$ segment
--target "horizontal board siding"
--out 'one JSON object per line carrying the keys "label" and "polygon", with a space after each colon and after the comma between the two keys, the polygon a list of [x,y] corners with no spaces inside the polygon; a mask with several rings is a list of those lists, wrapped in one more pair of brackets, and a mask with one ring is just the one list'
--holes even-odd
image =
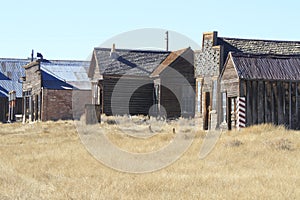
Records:
{"label": "horizontal board siding", "polygon": [[[108,115],[112,115],[113,114],[118,115],[122,115],[127,114],[136,115],[140,114],[147,115],[151,106],[153,105],[153,89],[154,87],[152,81],[149,79],[131,79],[121,78],[123,79],[115,78],[104,78],[103,83],[103,87],[104,91],[103,94],[103,104],[104,113]],[[112,111],[112,97],[114,98],[113,102],[117,103],[117,104]],[[129,104],[126,103],[126,98],[129,102]]]}

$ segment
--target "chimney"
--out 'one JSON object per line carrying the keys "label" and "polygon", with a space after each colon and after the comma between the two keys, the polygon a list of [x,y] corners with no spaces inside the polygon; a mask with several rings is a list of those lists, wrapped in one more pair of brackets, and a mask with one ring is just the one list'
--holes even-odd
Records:
{"label": "chimney", "polygon": [[166,51],[168,51],[169,47],[168,48],[169,44],[169,40],[168,31],[165,32],[166,36],[165,38],[166,42]]}
{"label": "chimney", "polygon": [[111,53],[115,52],[115,43],[113,43],[111,51]]}
{"label": "chimney", "polygon": [[33,62],[34,58],[34,50],[32,48],[31,58],[31,62]]}
{"label": "chimney", "polygon": [[117,53],[115,48],[115,44],[113,43],[110,54],[110,57],[113,59],[117,59],[119,57]]}

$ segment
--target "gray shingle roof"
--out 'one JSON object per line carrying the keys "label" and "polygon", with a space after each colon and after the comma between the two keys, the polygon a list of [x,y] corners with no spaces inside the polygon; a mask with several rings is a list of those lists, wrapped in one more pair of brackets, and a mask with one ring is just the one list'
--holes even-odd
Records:
{"label": "gray shingle roof", "polygon": [[243,79],[252,80],[285,80],[300,81],[300,56],[291,56],[260,55],[231,53],[231,57],[233,61],[239,77]]}
{"label": "gray shingle roof", "polygon": [[266,40],[248,39],[226,38],[222,37],[218,37],[217,41],[218,45],[224,45],[224,51],[226,56],[229,51],[236,52],[254,54],[268,54],[289,55],[300,55],[300,41],[286,41]]}
{"label": "gray shingle roof", "polygon": [[111,55],[111,48],[94,48],[94,55],[96,55],[98,66],[102,75],[125,75],[142,76],[149,76],[153,71],[171,52],[165,51],[141,50],[116,49],[113,58]]}

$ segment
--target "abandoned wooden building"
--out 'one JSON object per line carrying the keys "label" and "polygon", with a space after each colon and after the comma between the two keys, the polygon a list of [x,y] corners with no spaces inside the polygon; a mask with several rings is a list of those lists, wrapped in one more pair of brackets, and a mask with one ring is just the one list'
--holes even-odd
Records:
{"label": "abandoned wooden building", "polygon": [[19,79],[25,75],[25,71],[23,67],[22,67],[30,62],[30,60],[26,59],[17,59],[5,58],[1,58],[0,61],[0,122],[4,122],[9,121],[8,119],[9,107],[9,93],[13,91],[15,92],[16,96],[16,100],[14,104],[12,105],[13,107],[11,115],[13,121],[14,119],[16,114],[21,116],[22,112],[22,81],[23,80]]}
{"label": "abandoned wooden building", "polygon": [[[247,54],[270,55],[284,55],[288,56],[293,55],[300,55],[300,41],[281,41],[267,40],[245,39],[218,37],[217,32],[209,32],[203,34],[202,49],[198,51],[195,51],[195,67],[196,89],[196,96],[195,115],[199,121],[199,122],[205,130],[209,129],[213,130],[218,128],[222,125],[224,114],[224,105],[222,95],[224,95],[221,91],[220,76],[227,58],[230,52]],[[248,119],[247,125],[252,124]],[[288,77],[281,77],[281,79],[285,79]],[[273,121],[276,125],[276,121]],[[282,125],[282,122],[278,123]]]}
{"label": "abandoned wooden building", "polygon": [[[242,115],[242,119],[247,126],[264,123],[272,123],[278,125],[282,125],[292,129],[300,129],[300,123],[300,56],[258,55],[248,54],[230,53],[221,74],[221,91],[223,99],[223,121],[230,129],[238,125],[239,115]],[[245,105],[242,110],[238,110],[237,99],[243,97]]]}
{"label": "abandoned wooden building", "polygon": [[38,120],[45,121],[49,120],[70,119],[79,118],[84,112],[84,108],[85,104],[91,103],[91,87],[89,79],[87,76],[87,72],[89,65],[89,61],[83,61],[51,60],[51,61],[39,59],[24,66],[25,70],[25,76],[23,82],[23,121],[27,120],[31,121]]}
{"label": "abandoned wooden building", "polygon": [[189,48],[175,52],[164,51],[144,50],[115,49],[114,44],[112,49],[108,48],[95,48],[93,54],[89,71],[89,76],[92,81],[93,104],[100,104],[101,112],[107,115],[163,115],[169,118],[173,117],[190,116],[194,116],[194,82],[193,51]]}

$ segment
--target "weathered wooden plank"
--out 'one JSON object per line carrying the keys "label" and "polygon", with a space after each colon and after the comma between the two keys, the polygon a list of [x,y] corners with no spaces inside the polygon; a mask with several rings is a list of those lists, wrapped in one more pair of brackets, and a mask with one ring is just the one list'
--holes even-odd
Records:
{"label": "weathered wooden plank", "polygon": [[249,126],[253,124],[252,117],[252,95],[253,97],[252,90],[252,86],[251,81],[246,81],[246,88],[247,86],[246,93],[246,118],[247,118],[246,122],[246,126]]}
{"label": "weathered wooden plank", "polygon": [[289,128],[290,126],[290,86],[289,82],[284,82],[283,85],[284,85],[283,89],[284,99],[284,122],[285,126]]}
{"label": "weathered wooden plank", "polygon": [[278,124],[280,125],[284,124],[284,114],[285,110],[284,105],[284,97],[285,95],[283,87],[283,83],[281,82],[277,82],[277,98],[278,108],[277,106],[278,114]]}
{"label": "weathered wooden plank", "polygon": [[264,123],[264,113],[265,115],[264,111],[265,111],[264,107],[265,93],[264,82],[262,81],[258,81],[258,88],[257,86],[258,91],[257,100],[258,104],[257,107],[258,105],[257,114],[257,120],[258,124]]}
{"label": "weathered wooden plank", "polygon": [[257,81],[252,81],[252,123],[254,124],[258,124],[258,95],[257,97],[258,93],[258,85]]}
{"label": "weathered wooden plank", "polygon": [[296,84],[295,82],[291,82],[290,85],[291,92],[290,95],[290,114],[291,112],[290,119],[291,119],[290,123],[290,127],[293,129],[295,129],[297,126],[297,116],[296,99],[297,94],[296,89]]}
{"label": "weathered wooden plank", "polygon": [[297,107],[296,105],[297,115],[297,120],[298,118],[297,123],[297,129],[300,129],[300,83],[297,83],[296,90],[297,93],[296,98],[297,96],[296,101]]}
{"label": "weathered wooden plank", "polygon": [[272,121],[272,93],[271,89],[272,89],[271,83],[268,81],[266,81],[265,84],[265,123],[271,123]]}
{"label": "weathered wooden plank", "polygon": [[276,82],[272,82],[271,84],[272,88],[271,86],[272,99],[271,104],[272,122],[276,125],[278,125],[278,93],[277,84]]}

